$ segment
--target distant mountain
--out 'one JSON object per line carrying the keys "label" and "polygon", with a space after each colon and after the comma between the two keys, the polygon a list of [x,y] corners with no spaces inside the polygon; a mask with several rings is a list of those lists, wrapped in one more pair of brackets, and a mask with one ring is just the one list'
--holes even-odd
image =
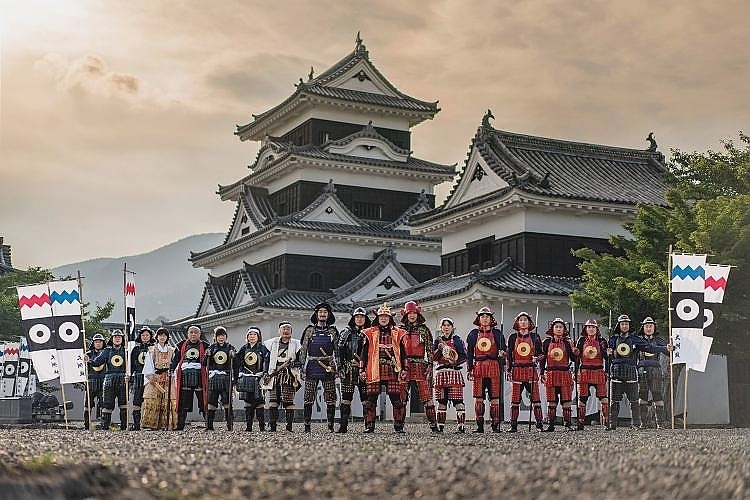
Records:
{"label": "distant mountain", "polygon": [[191,251],[197,252],[211,248],[221,243],[225,235],[218,233],[209,233],[190,236],[147,253],[117,258],[99,258],[57,267],[50,271],[57,277],[75,276],[78,270],[83,277],[83,300],[92,304],[104,304],[108,300],[115,302],[115,308],[109,320],[115,322],[124,320],[123,303],[123,265],[127,262],[127,269],[136,272],[136,324],[149,320],[159,323],[159,319],[172,320],[193,314],[196,310],[207,274],[204,269],[194,269],[188,259]]}

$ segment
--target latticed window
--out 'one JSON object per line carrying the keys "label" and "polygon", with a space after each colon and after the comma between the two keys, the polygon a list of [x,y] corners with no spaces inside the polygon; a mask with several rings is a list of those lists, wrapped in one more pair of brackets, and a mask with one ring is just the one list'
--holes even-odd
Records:
{"label": "latticed window", "polygon": [[322,274],[317,272],[310,273],[310,288],[314,290],[319,290],[323,288],[323,278]]}

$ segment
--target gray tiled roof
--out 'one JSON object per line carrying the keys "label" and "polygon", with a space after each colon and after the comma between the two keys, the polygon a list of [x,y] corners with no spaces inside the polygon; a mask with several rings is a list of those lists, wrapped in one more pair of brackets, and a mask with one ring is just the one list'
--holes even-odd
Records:
{"label": "gray tiled roof", "polygon": [[480,284],[497,291],[535,295],[567,296],[578,287],[580,280],[576,278],[571,278],[528,274],[514,266],[509,257],[495,267],[488,269],[456,276],[451,273],[440,276],[393,295],[366,302],[362,305],[374,305],[379,302],[387,301],[395,303],[401,303],[411,300],[422,302],[460,294],[468,290],[475,284]]}
{"label": "gray tiled roof", "polygon": [[[485,123],[478,130],[471,144],[467,162],[472,150],[476,149],[493,171],[514,188],[533,194],[554,198],[633,205],[644,203],[666,205],[664,196],[667,186],[667,171],[662,153],[656,151],[640,150],[568,141],[527,135],[497,130]],[[411,220],[416,221],[438,218],[446,213],[443,208],[453,196],[456,188],[466,175],[474,175],[473,170],[467,173],[466,165],[442,207],[414,216]],[[482,202],[480,198],[467,203]],[[460,204],[450,210],[461,209]]]}
{"label": "gray tiled roof", "polygon": [[376,259],[363,271],[358,275],[353,278],[347,283],[333,290],[334,296],[338,301],[350,295],[374,279],[387,265],[392,264],[398,270],[399,274],[405,278],[410,286],[415,286],[418,282],[397,260],[395,252],[391,246],[378,253]]}
{"label": "gray tiled roof", "polygon": [[[401,92],[386,79],[369,60],[369,54],[363,45],[358,45],[353,52],[349,54],[318,76],[306,82],[300,80],[294,93],[280,104],[259,115],[253,115],[253,120],[247,124],[237,126],[236,135],[240,135],[264,120],[302,95],[309,94],[350,102],[357,102],[382,106],[433,115],[439,111],[438,103],[419,100]],[[364,61],[374,73],[387,85],[393,96],[332,87],[327,85],[360,62]]]}

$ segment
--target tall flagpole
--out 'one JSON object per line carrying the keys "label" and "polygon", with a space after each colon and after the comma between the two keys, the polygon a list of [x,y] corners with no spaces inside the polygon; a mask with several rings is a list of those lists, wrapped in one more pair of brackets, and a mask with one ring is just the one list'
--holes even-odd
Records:
{"label": "tall flagpole", "polygon": [[[668,251],[667,276],[668,278],[668,324],[670,343],[673,344],[672,327],[672,316],[671,295],[672,288],[671,283],[672,253],[672,246],[670,243]],[[674,386],[673,351],[670,351],[670,391],[671,413],[671,429],[675,430],[674,401]]]}
{"label": "tall flagpole", "polygon": [[[85,354],[87,350],[86,334],[83,311],[84,303],[82,291],[82,284],[80,270],[77,270],[77,277],[79,293],[79,299],[82,307],[81,316],[83,350]],[[89,424],[87,430],[92,431],[91,406],[91,398],[88,374],[88,363],[85,363],[85,367],[86,377],[85,381],[86,395],[86,408],[88,419],[87,418]]]}
{"label": "tall flagpole", "polygon": [[685,365],[684,389],[683,413],[683,430],[687,430],[687,404],[688,386],[688,382],[689,368],[687,362]]}
{"label": "tall flagpole", "polygon": [[[67,407],[67,403],[63,381],[62,372],[61,371],[58,373],[60,382],[61,394],[63,401],[63,409],[65,425],[65,429],[68,430],[69,426]],[[47,284],[47,292],[48,296],[52,295],[49,289],[49,281]],[[63,364],[59,362],[59,353],[57,353],[58,359],[58,365],[61,369]],[[54,311],[52,311],[52,316],[54,319]],[[53,319],[53,325],[55,324]]]}
{"label": "tall flagpole", "polygon": [[124,340],[125,364],[125,375],[124,379],[125,385],[125,419],[124,426],[126,430],[128,427],[128,417],[130,410],[129,383],[130,367],[129,339],[130,333],[128,330],[128,318],[127,295],[127,263],[123,262],[123,296],[124,318],[124,326],[123,330],[125,334]]}

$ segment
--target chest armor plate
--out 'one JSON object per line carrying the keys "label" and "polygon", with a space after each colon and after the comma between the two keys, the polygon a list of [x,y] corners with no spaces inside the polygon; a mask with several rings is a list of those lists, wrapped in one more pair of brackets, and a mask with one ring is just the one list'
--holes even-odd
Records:
{"label": "chest armor plate", "polygon": [[407,331],[406,335],[403,338],[403,343],[406,356],[411,357],[424,357],[426,350],[423,335],[423,329],[419,327]]}
{"label": "chest armor plate", "polygon": [[569,360],[565,345],[563,341],[552,341],[549,346],[547,360],[547,366],[559,366],[564,367],[569,364]]}
{"label": "chest armor plate", "polygon": [[485,356],[497,353],[498,348],[493,335],[492,332],[480,332],[477,338],[477,342],[474,351],[475,356]]}
{"label": "chest armor plate", "polygon": [[516,337],[515,350],[516,361],[521,362],[531,362],[534,355],[534,351],[532,342],[532,338],[530,335],[522,337],[520,335]]}
{"label": "chest armor plate", "polygon": [[602,360],[603,360],[599,342],[597,339],[589,339],[587,338],[584,343],[582,353],[584,360],[589,362],[585,364],[601,364]]}

